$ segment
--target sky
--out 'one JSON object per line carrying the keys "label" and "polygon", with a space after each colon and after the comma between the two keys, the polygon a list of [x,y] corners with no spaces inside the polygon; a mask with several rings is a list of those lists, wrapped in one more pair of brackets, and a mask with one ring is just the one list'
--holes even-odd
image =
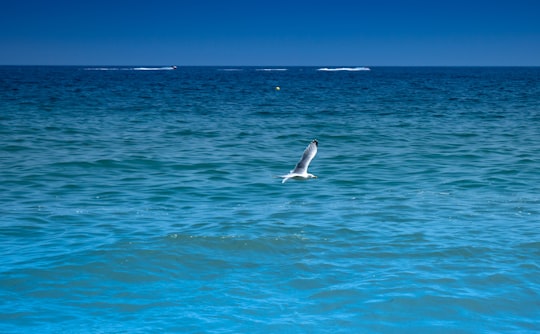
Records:
{"label": "sky", "polygon": [[0,65],[168,65],[191,66],[470,66],[540,66],[540,0],[355,0],[274,0],[155,0],[151,1],[55,0],[2,0],[0,8]]}

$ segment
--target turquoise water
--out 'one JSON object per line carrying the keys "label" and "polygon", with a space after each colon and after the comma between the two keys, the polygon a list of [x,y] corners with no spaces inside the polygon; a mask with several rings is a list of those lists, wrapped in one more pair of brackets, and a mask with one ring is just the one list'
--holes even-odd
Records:
{"label": "turquoise water", "polygon": [[[0,319],[1,333],[45,332],[96,333],[199,332],[218,333],[435,332],[439,333],[536,332],[540,330],[540,68],[373,68],[369,71],[320,71],[316,68],[177,68],[0,67]],[[309,142],[316,137],[320,149],[309,170],[319,178],[282,184],[277,176],[291,171]]]}

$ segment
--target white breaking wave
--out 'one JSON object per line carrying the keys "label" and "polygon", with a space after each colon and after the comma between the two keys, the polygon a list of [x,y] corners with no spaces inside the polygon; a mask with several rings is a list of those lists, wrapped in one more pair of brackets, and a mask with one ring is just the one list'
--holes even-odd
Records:
{"label": "white breaking wave", "polygon": [[259,69],[256,69],[256,71],[286,71],[289,69],[283,68],[263,68]]}
{"label": "white breaking wave", "polygon": [[330,72],[337,71],[368,71],[372,70],[368,67],[341,67],[339,68],[319,68],[318,71],[332,71]]}
{"label": "white breaking wave", "polygon": [[165,67],[137,67],[133,68],[129,67],[104,67],[86,68],[83,70],[96,71],[152,71],[173,70],[177,70],[176,66],[169,66]]}
{"label": "white breaking wave", "polygon": [[101,67],[97,68],[86,68],[83,70],[94,71],[110,71],[127,70],[132,70],[129,68],[112,68],[104,67]]}
{"label": "white breaking wave", "polygon": [[137,67],[133,68],[133,70],[140,71],[152,71],[169,70],[174,70],[177,68],[174,66],[169,66],[165,67]]}

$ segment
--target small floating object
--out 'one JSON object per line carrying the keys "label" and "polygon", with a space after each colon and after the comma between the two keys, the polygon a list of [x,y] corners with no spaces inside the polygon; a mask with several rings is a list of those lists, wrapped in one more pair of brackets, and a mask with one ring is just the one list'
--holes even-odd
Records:
{"label": "small floating object", "polygon": [[275,89],[276,91],[280,91],[281,88],[278,86],[276,86]]}

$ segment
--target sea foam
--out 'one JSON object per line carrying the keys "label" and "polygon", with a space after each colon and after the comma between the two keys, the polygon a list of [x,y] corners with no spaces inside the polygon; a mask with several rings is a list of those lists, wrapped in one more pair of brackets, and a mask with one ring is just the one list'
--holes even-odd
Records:
{"label": "sea foam", "polygon": [[318,71],[326,71],[330,72],[343,71],[368,71],[372,70],[368,67],[340,67],[338,68],[319,68]]}

